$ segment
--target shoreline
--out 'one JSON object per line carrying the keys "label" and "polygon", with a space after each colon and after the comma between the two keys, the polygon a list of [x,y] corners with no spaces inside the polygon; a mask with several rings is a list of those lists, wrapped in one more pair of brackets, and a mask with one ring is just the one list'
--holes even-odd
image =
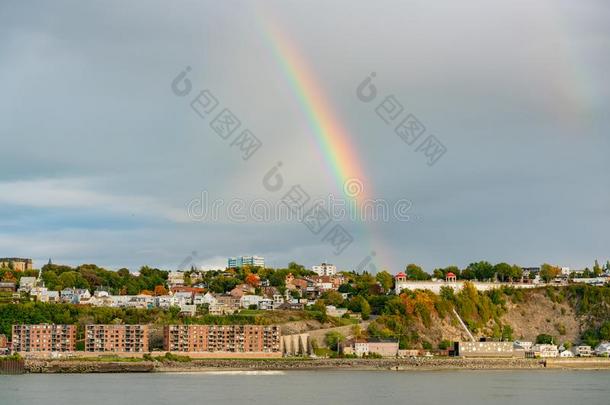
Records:
{"label": "shoreline", "polygon": [[283,359],[269,360],[231,359],[195,360],[188,362],[154,362],[150,361],[134,362],[83,361],[77,360],[37,360],[29,359],[25,361],[25,372],[36,374],[87,373],[184,373],[231,372],[300,371],[323,370],[383,371],[488,370],[610,370],[610,359],[589,358],[585,359],[546,359],[488,358],[411,358],[409,359]]}

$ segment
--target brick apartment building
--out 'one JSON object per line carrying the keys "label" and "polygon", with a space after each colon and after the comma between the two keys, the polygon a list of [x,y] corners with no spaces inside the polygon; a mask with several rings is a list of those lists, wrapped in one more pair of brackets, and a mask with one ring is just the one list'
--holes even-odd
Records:
{"label": "brick apartment building", "polygon": [[172,352],[224,352],[247,353],[280,353],[280,341],[281,335],[279,326],[245,325],[227,325],[223,326],[211,325],[171,325],[164,328],[164,350]]}
{"label": "brick apartment building", "polygon": [[13,325],[12,330],[12,347],[14,352],[70,352],[75,351],[76,339],[76,325],[38,324],[40,325]]}
{"label": "brick apartment building", "polygon": [[85,352],[104,352],[127,353],[140,353],[149,351],[148,336],[148,325],[87,325],[85,337]]}

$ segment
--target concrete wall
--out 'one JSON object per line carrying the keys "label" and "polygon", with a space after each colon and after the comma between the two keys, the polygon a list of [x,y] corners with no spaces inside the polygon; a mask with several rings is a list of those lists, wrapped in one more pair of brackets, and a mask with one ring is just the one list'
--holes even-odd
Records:
{"label": "concrete wall", "polygon": [[[448,282],[444,281],[408,281],[404,282],[396,282],[395,290],[398,295],[402,290],[407,289],[411,290],[422,289],[420,290],[426,289],[438,294],[440,293],[440,289],[444,286],[453,288],[456,292],[463,288],[465,281]],[[506,286],[517,288],[535,288],[540,286],[536,284],[514,283],[477,282],[470,282],[480,291],[485,291],[500,288]]]}
{"label": "concrete wall", "polygon": [[459,356],[464,357],[524,357],[524,351],[515,351],[514,347],[512,342],[459,342]]}

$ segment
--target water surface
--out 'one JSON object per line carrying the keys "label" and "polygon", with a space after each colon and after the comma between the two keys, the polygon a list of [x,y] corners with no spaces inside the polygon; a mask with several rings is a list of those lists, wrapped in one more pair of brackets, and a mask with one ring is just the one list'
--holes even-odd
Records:
{"label": "water surface", "polygon": [[553,370],[515,371],[337,371],[240,372],[141,374],[81,374],[0,376],[0,405],[73,405],[231,404],[243,401],[265,405],[306,404],[434,404],[469,405],[546,403],[550,405],[597,404],[610,405],[610,371],[557,371]]}

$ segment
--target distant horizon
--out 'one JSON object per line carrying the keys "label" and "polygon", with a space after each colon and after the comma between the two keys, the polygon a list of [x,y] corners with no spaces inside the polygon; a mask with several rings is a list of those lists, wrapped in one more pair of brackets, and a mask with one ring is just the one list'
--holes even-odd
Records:
{"label": "distant horizon", "polygon": [[[411,264],[415,264],[421,267],[426,272],[431,274],[434,269],[456,266],[461,270],[467,268],[469,264],[486,261],[492,264],[505,263],[519,266],[523,268],[539,267],[543,264],[550,264],[561,268],[565,267],[571,270],[584,270],[587,268],[592,269],[596,259],[593,259],[590,264],[583,266],[569,266],[549,261],[544,261],[540,263],[527,265],[505,261],[473,260],[464,265],[452,264],[444,266],[435,266],[430,268],[422,265],[416,261],[406,263],[400,268],[395,269],[383,268],[378,268],[376,272],[385,270],[393,274],[404,271],[407,265]],[[181,269],[149,264],[143,264],[136,267],[116,266],[108,266],[95,262],[87,261],[76,263],[59,262],[50,258],[53,265],[63,265],[75,268],[84,265],[94,265],[107,270],[116,271],[125,268],[132,272],[136,272],[143,267],[148,267],[166,271],[190,271],[190,265]],[[322,261],[307,265],[297,260],[291,260],[284,265],[270,265],[265,257],[265,268],[271,268],[275,269],[284,268],[288,268],[288,264],[292,261],[309,269],[313,266],[325,263],[335,265],[338,271],[354,271],[358,269],[348,269],[335,263]],[[196,270],[202,271],[217,270],[222,270],[227,268],[226,258],[224,265],[195,265]],[[33,269],[38,270],[45,265],[48,264],[49,258],[45,260],[40,260],[32,258],[33,262]],[[597,259],[600,266],[604,268],[610,259]],[[44,262],[37,268],[36,263]],[[360,271],[368,271],[365,268]],[[8,256],[0,256],[1,257],[10,257]]]}

